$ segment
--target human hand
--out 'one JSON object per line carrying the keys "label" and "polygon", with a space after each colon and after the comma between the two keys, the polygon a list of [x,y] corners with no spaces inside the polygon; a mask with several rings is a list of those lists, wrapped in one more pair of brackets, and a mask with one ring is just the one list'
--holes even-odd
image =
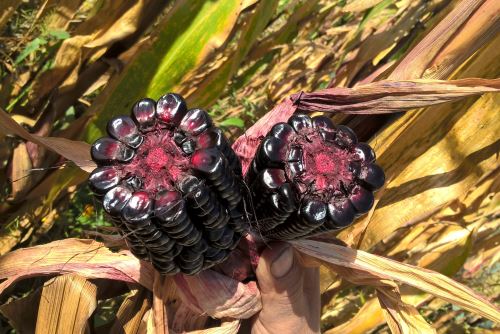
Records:
{"label": "human hand", "polygon": [[289,244],[278,242],[270,245],[261,255],[256,271],[257,279],[261,294],[262,302],[262,309],[252,320],[251,332],[255,334],[319,333],[320,323],[320,304],[319,271],[317,267],[306,266],[298,255]]}

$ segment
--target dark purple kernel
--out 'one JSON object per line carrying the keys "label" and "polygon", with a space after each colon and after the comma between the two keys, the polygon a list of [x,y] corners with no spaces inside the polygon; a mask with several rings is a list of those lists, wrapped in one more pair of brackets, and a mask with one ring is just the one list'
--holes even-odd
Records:
{"label": "dark purple kernel", "polygon": [[261,190],[271,190],[276,189],[285,183],[286,181],[285,173],[281,170],[277,169],[271,169],[266,169],[261,172],[258,177],[258,183],[257,187],[262,187]]}
{"label": "dark purple kernel", "polygon": [[227,251],[223,249],[221,249],[213,247],[209,247],[209,248],[205,254],[205,261],[209,264],[214,264],[219,263],[226,259],[228,255]]}
{"label": "dark purple kernel", "polygon": [[208,249],[208,243],[204,240],[206,239],[201,239],[199,242],[194,245],[190,247],[192,251],[196,252],[194,253],[200,253],[198,254],[205,253]]}
{"label": "dark purple kernel", "polygon": [[229,248],[232,245],[233,241],[234,231],[230,228],[226,227],[223,234],[220,239],[214,242],[213,243],[214,246],[223,249]]}
{"label": "dark purple kernel", "polygon": [[225,139],[220,129],[212,128],[211,128],[201,133],[197,138],[197,148],[207,148],[216,147],[220,148],[225,147],[227,143],[226,144]]}
{"label": "dark purple kernel", "polygon": [[266,165],[270,167],[277,166],[281,166],[285,160],[286,154],[286,147],[282,141],[274,137],[267,137],[262,141],[259,157],[259,161]]}
{"label": "dark purple kernel", "polygon": [[337,126],[336,136],[334,140],[336,144],[340,147],[345,148],[349,148],[354,146],[357,142],[357,137],[355,133],[348,127],[343,125],[338,125],[340,126]]}
{"label": "dark purple kernel", "polygon": [[180,238],[176,241],[180,244],[186,246],[191,246],[191,247],[197,244],[201,241],[203,236],[201,232],[195,228],[193,228],[188,234]]}
{"label": "dark purple kernel", "polygon": [[138,192],[135,192],[130,198],[126,205],[122,211],[123,218],[128,221],[140,221],[148,219],[150,217],[153,205],[153,202],[150,198],[148,193],[142,191]]}
{"label": "dark purple kernel", "polygon": [[173,248],[175,244],[174,240],[168,237],[165,233],[161,233],[161,236],[156,241],[148,243],[148,247],[153,250],[164,251],[168,251]]}
{"label": "dark purple kernel", "polygon": [[362,168],[361,163],[357,161],[350,161],[349,164],[348,168],[351,173],[355,176],[359,176]]}
{"label": "dark purple kernel", "polygon": [[167,191],[163,190],[163,191],[157,193],[155,200],[154,211],[154,216],[161,219],[172,216],[172,213],[176,213],[180,211],[184,206],[184,201],[179,193],[175,191]]}
{"label": "dark purple kernel", "polygon": [[321,225],[326,221],[327,215],[327,205],[321,201],[309,200],[301,207],[300,214],[311,226]]}
{"label": "dark purple kernel", "polygon": [[120,141],[128,146],[133,148],[137,148],[143,142],[143,138],[139,132],[137,127],[134,121],[128,116],[117,116],[110,120],[107,125],[107,131],[110,136]]}
{"label": "dark purple kernel", "polygon": [[274,211],[281,211],[280,202],[280,195],[277,193],[275,193],[271,195],[270,200],[270,204],[272,205],[272,209],[274,209]]}
{"label": "dark purple kernel", "polygon": [[179,94],[170,93],[161,97],[158,101],[156,105],[156,115],[159,121],[163,123],[171,125],[178,126],[183,118],[187,112],[187,106],[184,100]]}
{"label": "dark purple kernel", "polygon": [[184,274],[189,275],[194,275],[198,273],[203,269],[204,259],[205,258],[201,257],[199,259],[194,262],[187,262],[179,261],[178,264]]}
{"label": "dark purple kernel", "polygon": [[184,249],[179,255],[179,257],[182,261],[187,262],[194,262],[198,260],[202,255],[194,251],[189,248],[184,248]]}
{"label": "dark purple kernel", "polygon": [[280,195],[280,203],[282,203],[281,207],[285,210],[289,212],[291,212],[295,210],[297,205],[297,201],[295,197],[295,194],[293,190],[291,185],[289,183],[285,183],[279,188],[278,192]]}
{"label": "dark purple kernel", "polygon": [[160,274],[165,275],[174,275],[180,272],[180,268],[173,263],[170,262],[159,265],[160,264],[155,263],[155,261],[153,258],[153,264]]}
{"label": "dark purple kernel", "polygon": [[192,154],[195,150],[195,147],[196,145],[193,140],[187,140],[182,143],[182,148],[183,152],[187,154],[188,155]]}
{"label": "dark purple kernel", "polygon": [[[244,236],[236,231],[235,232],[233,236],[233,244],[227,249],[232,250],[233,250],[237,248],[240,242],[243,238],[243,237]],[[228,255],[230,254],[228,253],[227,253]]]}
{"label": "dark purple kernel", "polygon": [[288,150],[288,155],[287,160],[290,162],[301,162],[302,160],[302,149],[299,147],[291,147],[289,151]]}
{"label": "dark purple kernel", "polygon": [[323,140],[323,141],[333,143],[335,142],[336,134],[335,132],[327,131],[324,129],[320,129],[319,133]]}
{"label": "dark purple kernel", "polygon": [[294,178],[299,175],[304,171],[304,167],[302,163],[300,162],[290,162],[289,164],[288,162],[288,167],[290,174],[291,178]]}
{"label": "dark purple kernel", "polygon": [[358,160],[360,160],[364,161],[368,163],[373,162],[376,160],[376,156],[374,151],[373,150],[368,144],[361,142],[355,145],[355,155]]}
{"label": "dark purple kernel", "polygon": [[276,123],[272,128],[270,132],[270,135],[278,139],[282,140],[286,140],[295,132],[291,126],[287,123]]}
{"label": "dark purple kernel", "polygon": [[142,180],[138,177],[134,175],[132,175],[124,180],[124,183],[128,186],[135,191],[139,190],[143,187],[143,183]]}
{"label": "dark purple kernel", "polygon": [[289,123],[297,132],[301,132],[303,129],[312,127],[312,121],[310,117],[306,115],[302,114],[297,114],[292,116],[291,116],[288,121],[288,125]]}
{"label": "dark purple kernel", "polygon": [[155,115],[155,108],[156,102],[151,99],[146,98],[137,102],[134,106],[132,111],[133,117],[137,123],[141,131],[146,131],[151,130],[154,126],[156,122]]}
{"label": "dark purple kernel", "polygon": [[332,221],[334,226],[338,228],[345,227],[351,224],[355,217],[356,212],[353,206],[349,200],[345,198],[345,200],[333,203],[328,205],[328,210],[329,220]]}
{"label": "dark purple kernel", "polygon": [[222,236],[225,230],[225,226],[221,228],[215,229],[211,229],[207,230],[206,234],[209,241],[215,241],[219,240]]}
{"label": "dark purple kernel", "polygon": [[162,232],[159,230],[155,230],[154,232],[144,237],[143,237],[142,241],[144,241],[147,247],[150,248],[150,245],[161,239],[162,235]]}
{"label": "dark purple kernel", "polygon": [[117,186],[120,181],[120,173],[113,167],[108,166],[104,167],[100,167],[96,169],[90,174],[89,179],[90,186],[93,191],[99,194],[102,194],[114,187]]}
{"label": "dark purple kernel", "polygon": [[136,236],[141,236],[146,237],[156,232],[157,230],[156,226],[149,220],[146,220],[131,222],[126,221],[122,219],[129,230],[133,231],[135,237]]}
{"label": "dark purple kernel", "polygon": [[223,172],[223,159],[220,153],[216,150],[212,148],[207,149],[201,149],[197,151],[192,155],[191,159],[191,163],[192,167],[202,173],[211,175],[218,174]]}
{"label": "dark purple kernel", "polygon": [[170,225],[166,224],[162,224],[163,227],[168,226],[167,232],[169,236],[175,239],[180,239],[185,237],[193,232],[194,226],[190,221],[188,217],[181,214],[175,217],[171,222],[170,220]]}
{"label": "dark purple kernel", "polygon": [[362,168],[359,175],[359,179],[372,191],[376,190],[380,188],[384,185],[385,181],[385,175],[381,167],[376,164],[372,163],[367,165]]}
{"label": "dark purple kernel", "polygon": [[187,138],[185,134],[181,132],[175,132],[173,138],[174,142],[179,146],[182,146],[182,144]]}
{"label": "dark purple kernel", "polygon": [[324,129],[328,131],[332,131],[336,128],[331,120],[331,119],[325,116],[317,116],[312,118],[312,123],[315,128],[320,129]]}
{"label": "dark purple kernel", "polygon": [[374,198],[373,193],[358,185],[356,185],[353,189],[351,194],[349,198],[354,207],[358,213],[362,214],[368,212],[372,207],[374,202]]}
{"label": "dark purple kernel", "polygon": [[207,129],[212,126],[212,122],[209,115],[204,110],[200,109],[190,109],[187,113],[182,120],[180,124],[180,129],[190,134],[195,136],[200,134]]}
{"label": "dark purple kernel", "polygon": [[106,212],[113,216],[119,215],[124,207],[125,207],[132,196],[132,192],[129,188],[122,186],[117,186],[117,187],[110,189],[105,195],[103,199],[103,206]]}
{"label": "dark purple kernel", "polygon": [[129,162],[134,156],[134,150],[128,147],[124,144],[112,138],[106,137],[99,139],[92,145],[91,149],[91,153],[92,159],[100,163],[119,162]]}

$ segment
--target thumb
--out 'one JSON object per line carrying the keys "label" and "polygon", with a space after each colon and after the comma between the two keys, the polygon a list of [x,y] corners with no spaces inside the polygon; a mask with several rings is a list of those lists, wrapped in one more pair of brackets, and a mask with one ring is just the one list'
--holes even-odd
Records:
{"label": "thumb", "polygon": [[270,247],[263,252],[259,261],[256,272],[258,282],[262,294],[285,294],[289,296],[298,291],[289,291],[298,289],[301,290],[302,284],[302,267],[295,257],[294,250],[289,244],[281,242],[270,244]]}
{"label": "thumb", "polygon": [[[311,294],[310,299],[305,294],[305,280],[309,272],[318,272],[315,268],[306,268],[301,264],[291,245],[284,243],[273,243],[262,254],[257,267],[256,274],[262,300],[262,309],[253,320],[252,333],[319,333],[319,288]],[[311,282],[319,283],[319,276],[311,275]]]}

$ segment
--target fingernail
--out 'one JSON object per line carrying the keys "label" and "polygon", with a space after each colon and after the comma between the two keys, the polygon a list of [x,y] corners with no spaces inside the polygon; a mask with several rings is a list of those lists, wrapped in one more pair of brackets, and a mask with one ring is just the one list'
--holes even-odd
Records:
{"label": "fingernail", "polygon": [[276,278],[280,278],[286,275],[291,269],[294,261],[293,250],[291,247],[287,247],[283,250],[276,256],[271,265],[271,271],[272,275]]}

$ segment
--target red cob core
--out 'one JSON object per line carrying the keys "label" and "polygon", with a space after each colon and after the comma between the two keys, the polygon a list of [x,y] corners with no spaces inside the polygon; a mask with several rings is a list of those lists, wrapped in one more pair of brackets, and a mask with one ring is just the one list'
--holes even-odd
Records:
{"label": "red cob core", "polygon": [[345,151],[337,149],[333,147],[329,147],[327,151],[317,154],[306,154],[305,161],[306,167],[306,171],[304,174],[304,180],[315,180],[316,189],[321,191],[329,189],[338,189],[341,181],[345,184],[352,182],[352,173],[349,172],[348,167],[350,157]]}
{"label": "red cob core", "polygon": [[290,170],[286,169],[288,179],[296,181],[301,193],[309,193],[313,198],[325,199],[338,196],[338,189],[350,185],[353,181],[353,177],[352,173],[349,169],[349,163],[354,160],[353,154],[349,151],[332,144],[326,145],[318,132],[314,129],[304,129],[303,133],[297,133],[292,140],[293,146],[302,148],[304,168],[304,173],[294,176]]}
{"label": "red cob core", "polygon": [[169,158],[163,149],[159,147],[153,147],[147,154],[146,161],[145,159],[146,164],[151,171],[157,172],[164,166],[168,163],[170,159]]}
{"label": "red cob core", "polygon": [[173,131],[166,129],[159,128],[144,135],[144,143],[138,148],[135,156],[129,164],[123,165],[119,165],[125,175],[134,175],[142,179],[144,191],[153,196],[160,190],[174,190],[176,182],[189,170],[189,158],[178,146],[173,139]]}

